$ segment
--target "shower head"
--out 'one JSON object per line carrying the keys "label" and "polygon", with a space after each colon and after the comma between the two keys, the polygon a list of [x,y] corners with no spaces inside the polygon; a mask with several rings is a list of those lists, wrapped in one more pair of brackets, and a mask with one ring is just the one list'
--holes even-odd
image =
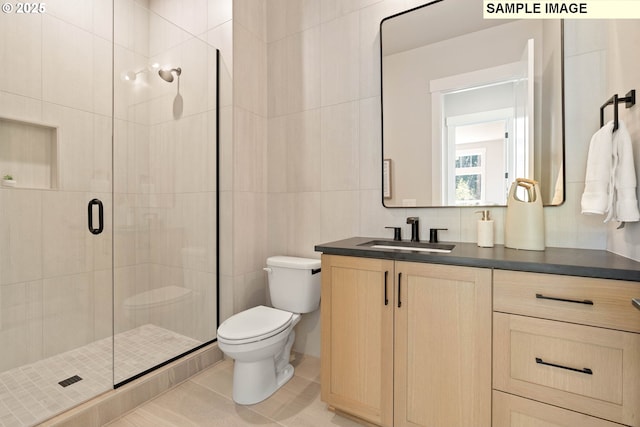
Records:
{"label": "shower head", "polygon": [[177,68],[171,69],[169,70],[165,69],[161,69],[157,72],[161,78],[167,82],[171,83],[174,79],[173,72],[175,72],[177,77],[181,75],[181,68],[179,67]]}

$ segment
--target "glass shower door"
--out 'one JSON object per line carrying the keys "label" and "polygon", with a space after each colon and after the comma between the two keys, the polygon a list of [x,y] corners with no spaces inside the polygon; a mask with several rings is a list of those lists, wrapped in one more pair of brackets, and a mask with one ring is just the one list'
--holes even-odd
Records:
{"label": "glass shower door", "polygon": [[137,2],[116,2],[114,16],[128,18],[127,25],[116,25],[114,36],[114,167],[114,311],[115,315],[114,380],[116,387],[153,368],[214,340],[217,327],[217,75],[218,60],[217,49],[182,27],[190,24],[184,16],[172,16],[178,9],[167,7],[161,2],[150,2],[147,8]]}
{"label": "glass shower door", "polygon": [[[4,426],[24,426],[33,425],[111,388],[113,383],[112,340],[112,226],[111,222],[112,138],[112,34],[111,1],[101,1],[78,9],[78,2],[50,2],[42,13],[22,14],[9,12],[0,14],[0,148],[0,174],[3,178],[0,188],[0,397],[0,424]],[[103,206],[102,222],[98,210],[98,199]],[[89,229],[90,210],[93,234]]]}

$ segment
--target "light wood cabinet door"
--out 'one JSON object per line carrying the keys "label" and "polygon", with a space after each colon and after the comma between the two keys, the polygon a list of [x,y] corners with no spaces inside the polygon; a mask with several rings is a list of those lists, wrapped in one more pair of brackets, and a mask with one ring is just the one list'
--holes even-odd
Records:
{"label": "light wood cabinet door", "polygon": [[394,423],[395,427],[408,426],[460,426],[489,427],[491,422],[491,270],[485,269],[443,265],[396,262],[395,293],[395,392]]}
{"label": "light wood cabinet door", "polygon": [[640,426],[640,334],[494,312],[494,354],[493,363],[494,387],[503,391],[631,426]]}
{"label": "light wood cabinet door", "polygon": [[321,398],[330,406],[381,426],[391,426],[393,422],[393,289],[394,261],[329,255],[322,255],[321,338]]}
{"label": "light wood cabinet door", "polygon": [[493,391],[493,427],[606,427],[621,427],[620,424],[614,423],[597,418],[520,397],[497,391]]}

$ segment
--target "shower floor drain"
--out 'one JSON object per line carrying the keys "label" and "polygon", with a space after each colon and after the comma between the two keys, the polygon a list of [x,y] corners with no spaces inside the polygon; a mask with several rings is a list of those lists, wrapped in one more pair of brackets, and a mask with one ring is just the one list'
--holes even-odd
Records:
{"label": "shower floor drain", "polygon": [[82,378],[77,375],[75,375],[73,376],[68,378],[57,383],[63,387],[66,387],[82,380]]}

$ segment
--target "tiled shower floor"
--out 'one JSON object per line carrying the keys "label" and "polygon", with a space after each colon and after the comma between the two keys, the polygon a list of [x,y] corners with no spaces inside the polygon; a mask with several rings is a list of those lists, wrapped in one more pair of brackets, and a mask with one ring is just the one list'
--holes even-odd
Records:
{"label": "tiled shower floor", "polygon": [[[0,373],[0,427],[16,427],[31,426],[85,401],[101,393],[112,389],[113,384],[119,382],[191,349],[201,344],[201,342],[154,325],[149,324],[115,335],[115,376],[112,368],[114,361],[113,340],[109,337],[70,351],[33,363]],[[64,388],[57,383],[76,375],[83,379]]]}

